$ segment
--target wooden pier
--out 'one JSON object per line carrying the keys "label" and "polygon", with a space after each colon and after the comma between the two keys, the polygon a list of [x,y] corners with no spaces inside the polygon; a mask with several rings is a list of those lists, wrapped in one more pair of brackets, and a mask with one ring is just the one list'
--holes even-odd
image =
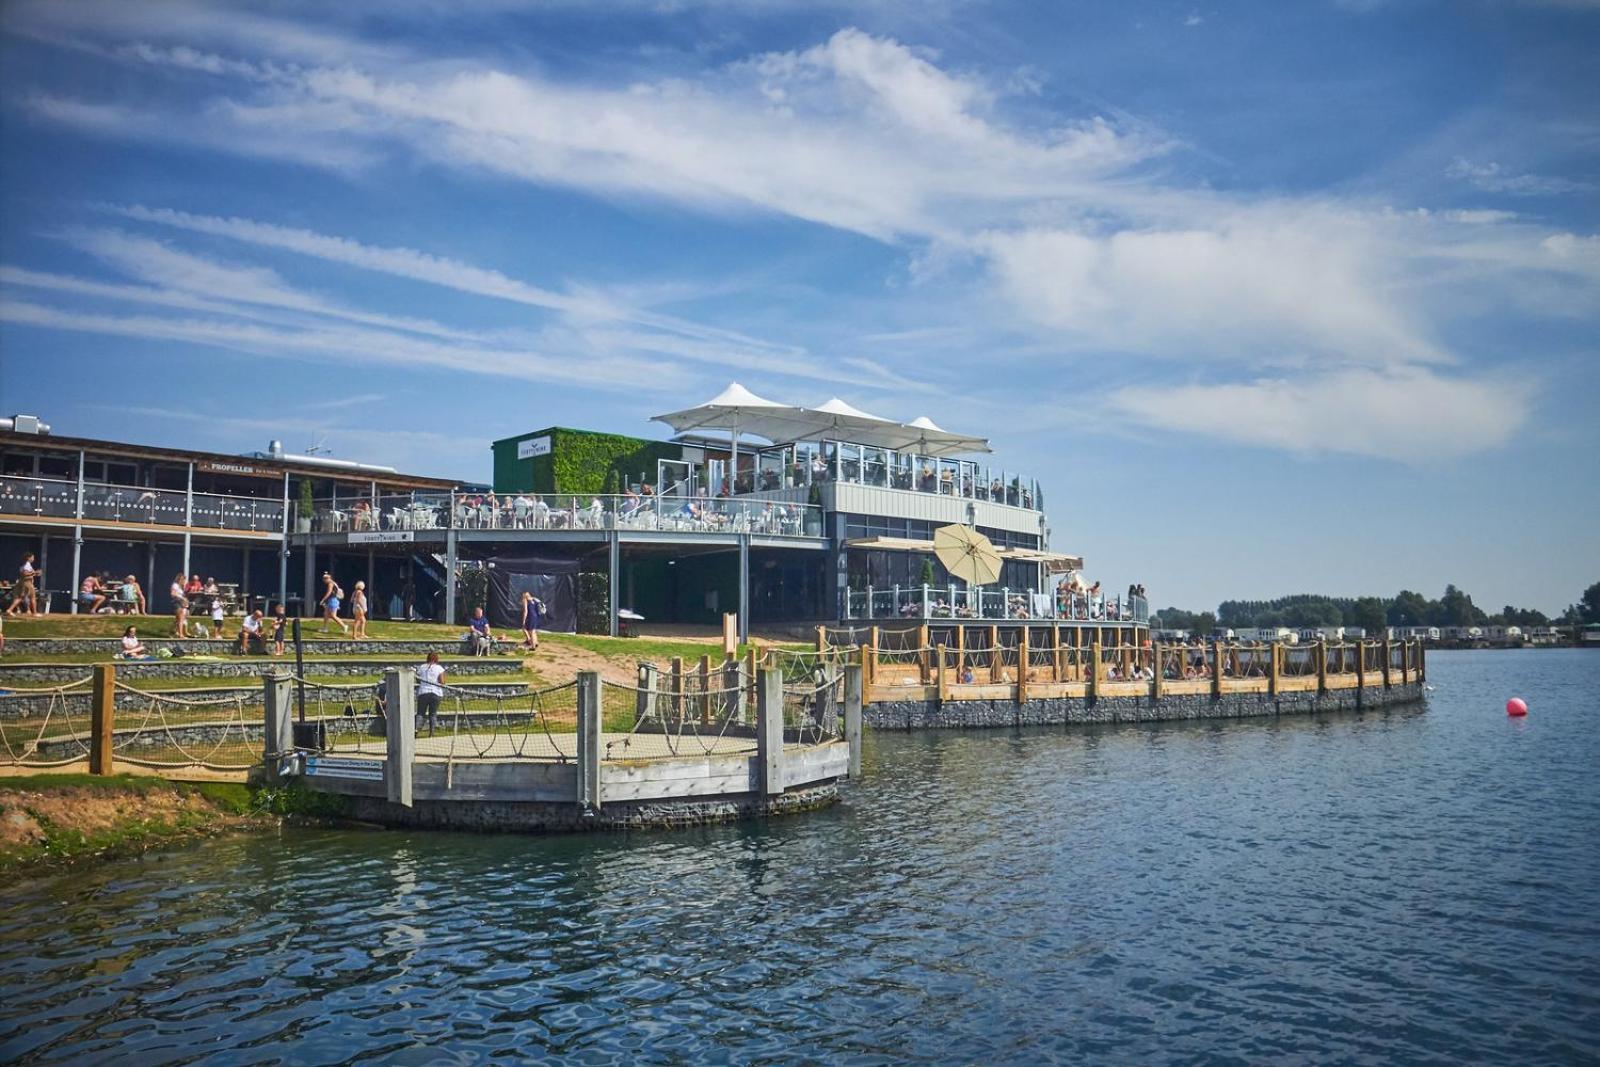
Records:
{"label": "wooden pier", "polygon": [[[983,720],[1005,721],[995,706],[1009,704],[1024,708],[1055,705],[1066,721],[1099,716],[1072,713],[1074,702],[1085,710],[1123,700],[1140,720],[1160,719],[1164,707],[1176,718],[1192,718],[1211,701],[1216,718],[1265,713],[1262,708],[1305,710],[1398,703],[1420,697],[1426,670],[1423,642],[1382,640],[1294,645],[1211,641],[1172,646],[1147,640],[1145,629],[1071,624],[959,624],[945,627],[871,628],[856,653],[861,664],[869,722],[878,725],[979,725],[959,714],[961,705],[986,705]],[[1020,712],[1016,721],[1031,721],[1035,715]],[[917,705],[933,713],[916,715]]]}

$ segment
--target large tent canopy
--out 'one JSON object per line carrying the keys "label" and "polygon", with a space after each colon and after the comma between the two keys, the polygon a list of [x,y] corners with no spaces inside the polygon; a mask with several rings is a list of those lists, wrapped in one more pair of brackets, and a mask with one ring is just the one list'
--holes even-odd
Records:
{"label": "large tent canopy", "polygon": [[836,397],[813,408],[787,405],[764,399],[735,382],[716,397],[695,407],[654,417],[680,433],[712,429],[731,432],[736,455],[739,434],[753,434],[776,444],[833,439],[938,457],[993,451],[985,438],[944,431],[924,415],[906,424],[867,413]]}

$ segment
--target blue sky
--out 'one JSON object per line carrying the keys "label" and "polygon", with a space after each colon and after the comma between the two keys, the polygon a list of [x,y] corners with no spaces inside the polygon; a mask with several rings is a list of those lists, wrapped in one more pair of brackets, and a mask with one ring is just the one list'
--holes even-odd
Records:
{"label": "blue sky", "polygon": [[1592,2],[924,3],[540,3],[404,0],[372,6],[10,0],[0,23],[0,409],[40,413],[61,431],[244,452],[271,438],[424,473],[486,480],[489,440],[551,423],[655,434],[649,415],[693,404],[735,380],[772,398],[812,404],[837,394],[870,411],[990,435],[1002,462],[1046,482],[1055,547],[1080,552],[1112,587],[1142,580],[1160,605],[1311,591],[1354,595],[1462,584],[1483,604],[1560,609],[1600,575],[1600,234],[1600,4]]}

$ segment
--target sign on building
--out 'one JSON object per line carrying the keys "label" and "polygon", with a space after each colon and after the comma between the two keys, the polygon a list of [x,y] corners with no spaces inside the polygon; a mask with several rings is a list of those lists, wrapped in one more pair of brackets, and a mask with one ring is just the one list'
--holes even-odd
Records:
{"label": "sign on building", "polygon": [[517,453],[518,459],[528,459],[538,456],[548,455],[551,451],[551,438],[548,434],[518,442]]}
{"label": "sign on building", "polygon": [[346,539],[349,544],[382,544],[411,542],[415,540],[414,531],[386,531],[382,532],[351,532]]}

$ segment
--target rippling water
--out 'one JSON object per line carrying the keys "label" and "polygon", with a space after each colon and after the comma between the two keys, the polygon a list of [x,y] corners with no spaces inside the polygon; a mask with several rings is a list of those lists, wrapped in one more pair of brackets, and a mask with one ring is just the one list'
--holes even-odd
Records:
{"label": "rippling water", "polygon": [[[1167,1060],[1171,1058],[1567,1062],[1600,1055],[1600,652],[1436,653],[1427,707],[1286,721],[871,736],[865,777],[837,808],[818,815],[702,831],[563,838],[323,831],[234,838],[0,890],[0,1060],[86,1063],[469,1062],[496,1057],[618,1062]],[[1507,695],[1527,697],[1533,713],[1521,723],[1502,714]]]}

